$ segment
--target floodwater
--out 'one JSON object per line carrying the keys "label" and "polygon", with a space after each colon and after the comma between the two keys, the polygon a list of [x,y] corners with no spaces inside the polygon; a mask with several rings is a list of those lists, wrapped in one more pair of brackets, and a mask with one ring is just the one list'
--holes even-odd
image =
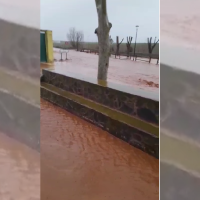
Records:
{"label": "floodwater", "polygon": [[40,158],[39,153],[16,141],[8,137],[4,134],[0,133],[0,200],[9,200],[13,199],[20,200],[40,200]]}
{"label": "floodwater", "polygon": [[[113,55],[109,60],[108,77],[109,82],[119,83],[125,85],[134,86],[134,87],[158,93],[159,91],[159,65],[154,64],[158,61],[153,60],[151,64],[145,62],[139,61],[135,62],[125,57],[121,57],[121,59],[115,59]],[[61,62],[54,62],[54,70],[58,73],[70,73],[71,75],[75,74],[76,75],[80,74],[81,76],[90,77],[97,77],[98,61],[98,55],[92,54],[93,53],[78,52],[74,50],[68,50],[68,54],[67,56],[68,60]],[[58,60],[62,57],[61,56],[58,49],[54,48],[54,58]],[[65,59],[65,55],[63,53],[63,59]]]}
{"label": "floodwater", "polygon": [[[160,15],[161,24],[160,26],[162,38],[161,48],[163,44],[163,43],[171,45],[173,47],[177,45],[183,48],[185,48],[200,49],[200,38],[198,37],[200,33],[200,25],[199,27],[200,19],[200,14],[199,12],[200,2],[195,0],[175,0],[177,1],[169,0],[161,0],[160,2],[160,6],[161,12],[160,10],[161,17]],[[177,8],[180,8],[180,4],[181,5],[181,9],[177,13]]]}
{"label": "floodwater", "polygon": [[160,52],[162,56],[161,63],[165,64],[185,70],[194,72],[200,74],[200,61],[199,57],[200,53],[200,37],[199,39],[200,31],[200,14],[199,9],[200,5],[200,1],[192,0],[175,0],[177,1],[169,0],[160,0],[160,33],[162,37],[162,41],[160,47]]}
{"label": "floodwater", "polygon": [[41,200],[53,200],[57,199],[62,200],[131,200],[135,199],[142,200],[154,200],[159,199],[159,160],[158,160],[139,150],[116,138],[108,133],[85,121],[41,99],[41,189]]}

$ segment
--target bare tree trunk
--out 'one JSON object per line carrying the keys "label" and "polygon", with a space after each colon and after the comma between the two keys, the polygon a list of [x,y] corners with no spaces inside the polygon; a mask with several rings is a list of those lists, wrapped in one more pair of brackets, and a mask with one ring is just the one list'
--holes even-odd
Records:
{"label": "bare tree trunk", "polygon": [[84,35],[82,31],[76,31],[76,30],[75,28],[72,28],[69,30],[69,34],[68,32],[67,37],[70,42],[71,46],[77,50],[78,52],[81,42],[83,41],[84,37]]}
{"label": "bare tree trunk", "polygon": [[117,35],[116,40],[116,48],[115,59],[117,55],[120,57],[119,52],[121,42],[122,43],[124,39],[125,38],[122,39],[120,43],[119,42],[119,37]]}
{"label": "bare tree trunk", "polygon": [[78,52],[79,50],[80,45],[81,47],[81,42],[83,41],[84,35],[82,31],[77,31],[76,34],[76,48]]}
{"label": "bare tree trunk", "polygon": [[130,56],[131,48],[132,37],[128,36],[130,37],[127,37],[127,44],[126,42],[127,50],[127,58],[131,57]]}
{"label": "bare tree trunk", "polygon": [[76,46],[78,52],[79,46],[79,42],[77,38],[77,45]]}
{"label": "bare tree trunk", "polygon": [[76,48],[76,32],[77,32],[75,28],[70,28],[69,33],[67,33],[67,37],[70,43],[73,48]]}
{"label": "bare tree trunk", "polygon": [[109,33],[112,26],[112,25],[108,20],[106,4],[106,0],[95,0],[96,4],[97,11],[98,17],[98,27],[95,31],[98,37],[99,51],[98,71],[98,76],[96,77],[100,80],[107,80],[107,75],[109,63],[110,49]]}
{"label": "bare tree trunk", "polygon": [[111,36],[109,36],[110,48],[110,56],[112,55],[113,45],[112,47],[113,43],[113,40]]}
{"label": "bare tree trunk", "polygon": [[149,38],[147,38],[148,48],[149,54],[152,54],[153,50],[159,41],[158,39],[156,42],[156,38],[155,36],[154,43],[152,43],[152,37]]}

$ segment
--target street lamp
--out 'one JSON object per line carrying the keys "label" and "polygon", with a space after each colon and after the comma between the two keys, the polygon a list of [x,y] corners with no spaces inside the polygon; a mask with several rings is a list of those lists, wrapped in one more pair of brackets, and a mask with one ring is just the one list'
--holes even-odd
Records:
{"label": "street lamp", "polygon": [[137,24],[136,27],[136,34],[135,39],[134,52],[134,59],[135,57],[136,45],[137,38],[137,34],[139,26]]}

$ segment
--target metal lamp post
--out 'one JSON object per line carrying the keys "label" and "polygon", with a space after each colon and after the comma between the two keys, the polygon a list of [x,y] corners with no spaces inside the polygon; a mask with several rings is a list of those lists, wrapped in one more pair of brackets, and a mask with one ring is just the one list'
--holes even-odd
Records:
{"label": "metal lamp post", "polygon": [[135,55],[136,47],[137,35],[138,30],[139,26],[137,24],[136,26],[136,34],[135,39],[134,52],[134,58],[135,60]]}

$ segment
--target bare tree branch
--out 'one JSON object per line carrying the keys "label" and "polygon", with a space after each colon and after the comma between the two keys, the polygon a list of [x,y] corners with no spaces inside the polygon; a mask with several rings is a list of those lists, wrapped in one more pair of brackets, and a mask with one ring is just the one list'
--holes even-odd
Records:
{"label": "bare tree branch", "polygon": [[70,28],[69,33],[67,33],[67,39],[68,39],[70,43],[73,48],[76,48],[76,30],[73,26],[73,28]]}
{"label": "bare tree branch", "polygon": [[123,38],[119,44],[121,44],[123,42],[124,38]]}
{"label": "bare tree branch", "polygon": [[152,42],[152,37],[148,38],[147,37],[148,47],[149,54],[152,54],[153,50],[159,41],[158,39],[156,42],[156,37],[155,37],[153,45]]}
{"label": "bare tree branch", "polygon": [[125,38],[122,39],[120,43],[119,42],[119,37],[117,35],[116,40],[116,46],[115,59],[116,57],[116,56],[120,56],[119,53],[120,46],[124,39]]}
{"label": "bare tree branch", "polygon": [[82,31],[75,31],[77,30],[73,27],[74,28],[70,28],[69,33],[67,33],[67,37],[72,47],[77,49],[77,51],[79,50],[80,46],[80,45],[83,41],[84,37],[84,35]]}
{"label": "bare tree branch", "polygon": [[109,36],[110,48],[110,57],[112,52],[114,50],[113,47],[113,40],[111,36]]}
{"label": "bare tree branch", "polygon": [[130,56],[130,53],[132,50],[131,44],[133,37],[129,37],[131,36],[127,37],[127,41],[126,45],[127,49],[127,58],[131,57]]}
{"label": "bare tree branch", "polygon": [[82,31],[77,31],[76,34],[76,48],[78,52],[80,47],[80,46],[83,41],[84,37],[84,35]]}

